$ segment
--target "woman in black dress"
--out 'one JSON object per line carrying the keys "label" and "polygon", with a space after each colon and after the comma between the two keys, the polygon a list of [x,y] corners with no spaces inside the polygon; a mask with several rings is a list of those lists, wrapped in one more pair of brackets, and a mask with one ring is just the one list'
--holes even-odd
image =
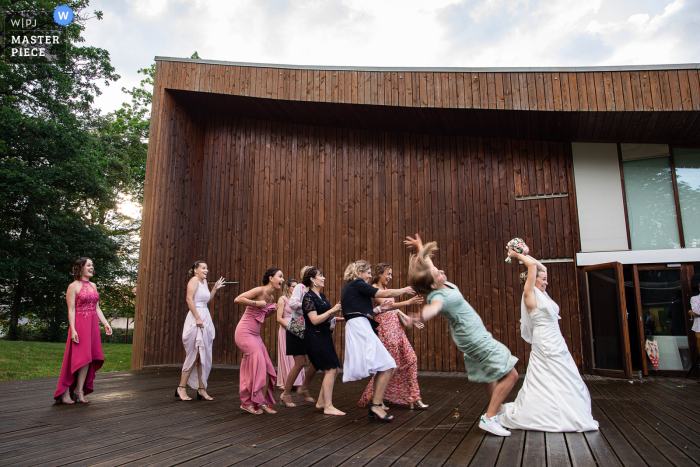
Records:
{"label": "woman in black dress", "polygon": [[340,302],[333,307],[321,291],[325,284],[325,278],[321,269],[314,267],[307,270],[301,282],[310,290],[303,296],[302,307],[305,319],[305,341],[307,354],[313,365],[317,371],[326,371],[316,406],[319,409],[323,409],[326,415],[345,415],[345,413],[334,407],[332,403],[332,394],[336,376],[341,365],[337,356],[332,338],[331,322],[335,315],[341,311]]}

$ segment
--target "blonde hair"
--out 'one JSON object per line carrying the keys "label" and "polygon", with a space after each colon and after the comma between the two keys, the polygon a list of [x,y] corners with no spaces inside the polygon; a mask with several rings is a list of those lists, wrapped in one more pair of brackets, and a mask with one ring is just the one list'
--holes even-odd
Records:
{"label": "blonde hair", "polygon": [[290,288],[292,283],[294,283],[298,284],[298,281],[292,278],[293,279],[288,279],[285,283],[282,291],[284,296],[288,298],[292,297],[291,296]]}
{"label": "blonde hair", "polygon": [[414,289],[417,294],[424,295],[428,295],[433,289],[434,279],[431,268],[431,262],[427,260],[432,258],[434,252],[438,249],[436,242],[431,242],[423,246],[419,252],[410,256],[408,272],[408,284]]}
{"label": "blonde hair", "polygon": [[[522,272],[519,276],[521,285],[524,286],[527,280],[528,276],[528,271],[524,271],[526,272]],[[536,279],[541,274],[539,273],[544,272],[546,271],[540,268],[537,268],[537,274]]]}
{"label": "blonde hair", "polygon": [[364,260],[359,260],[348,264],[345,270],[344,275],[344,280],[349,281],[359,278],[361,274],[367,271],[371,270],[372,267],[370,263]]}

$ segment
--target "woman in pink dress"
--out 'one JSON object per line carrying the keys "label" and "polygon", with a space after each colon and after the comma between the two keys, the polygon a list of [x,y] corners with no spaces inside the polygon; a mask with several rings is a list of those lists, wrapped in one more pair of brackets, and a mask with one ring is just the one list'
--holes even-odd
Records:
{"label": "woman in pink dress", "polygon": [[259,415],[264,412],[272,414],[277,412],[271,407],[274,403],[273,392],[277,377],[266,348],[260,336],[260,325],[275,309],[274,293],[281,288],[284,281],[282,270],[273,267],[266,271],[262,279],[263,286],[252,289],[240,295],[235,299],[235,303],[246,306],[245,313],[237,325],[235,333],[235,342],[244,354],[240,366],[240,382],[239,389],[241,401],[241,409],[253,414]]}
{"label": "woman in pink dress", "polygon": [[[210,372],[212,363],[212,346],[215,335],[215,329],[208,310],[208,302],[214,298],[217,290],[224,286],[224,278],[222,277],[217,281],[210,292],[207,286],[208,265],[203,261],[199,260],[194,263],[189,271],[190,279],[187,286],[186,300],[189,310],[183,329],[183,343],[186,353],[185,361],[183,365],[180,383],[174,395],[184,401],[191,401],[186,392],[186,384],[197,390],[197,400],[214,400],[206,392],[208,376]],[[192,374],[196,365],[197,370],[196,375]]]}
{"label": "woman in pink dress", "polygon": [[88,258],[81,258],[75,261],[72,269],[74,280],[68,288],[66,297],[68,308],[69,329],[65,353],[57,387],[54,397],[56,403],[72,404],[74,400],[84,403],[90,402],[84,396],[93,392],[93,383],[96,373],[101,367],[104,361],[100,335],[99,322],[103,324],[107,335],[112,335],[112,329],[103,314],[99,306],[99,295],[94,284],[88,280],[94,275],[94,268],[92,260]]}
{"label": "woman in pink dress", "polygon": [[[398,309],[416,304],[420,305],[423,301],[423,297],[418,295],[406,301],[394,303],[392,307],[386,311],[377,306],[374,311],[378,313],[374,318],[380,325],[378,329],[378,337],[395,360],[397,367],[385,391],[384,400],[393,404],[404,405],[409,405],[411,409],[415,407],[422,409],[429,407],[422,402],[417,379],[417,357],[403,329],[402,325],[406,327],[414,326],[420,329],[424,327],[420,320],[411,318]],[[387,290],[387,286],[392,279],[393,273],[391,265],[384,263],[379,263],[374,268],[371,284],[381,290]],[[359,402],[360,407],[364,408],[372,403],[374,388],[374,376],[373,376]],[[380,305],[385,301],[390,299],[374,298],[375,304]]]}
{"label": "woman in pink dress", "polygon": [[[290,278],[285,284],[283,291],[283,296],[277,301],[277,321],[280,325],[278,333],[278,348],[277,352],[278,372],[278,387],[284,391],[286,382],[290,369],[294,367],[295,362],[294,355],[287,355],[287,336],[288,332],[286,328],[289,320],[292,314],[292,310],[289,305],[289,300],[298,281]],[[293,383],[293,386],[301,386],[304,380],[305,374],[303,367]]]}

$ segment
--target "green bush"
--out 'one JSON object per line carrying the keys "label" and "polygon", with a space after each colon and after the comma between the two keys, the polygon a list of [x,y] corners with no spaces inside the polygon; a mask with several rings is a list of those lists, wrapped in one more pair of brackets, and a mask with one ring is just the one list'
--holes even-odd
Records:
{"label": "green bush", "polygon": [[[59,338],[55,337],[57,333],[52,329],[47,326],[33,325],[20,325],[18,328],[18,341],[45,342],[66,342],[68,333],[68,327],[62,327],[58,333]],[[110,336],[106,335],[104,328],[100,325],[101,342],[106,343],[122,343],[133,344],[133,329],[128,329],[128,335],[125,342],[126,329],[117,329],[113,328],[113,334]],[[2,331],[7,332],[7,328],[3,327]]]}

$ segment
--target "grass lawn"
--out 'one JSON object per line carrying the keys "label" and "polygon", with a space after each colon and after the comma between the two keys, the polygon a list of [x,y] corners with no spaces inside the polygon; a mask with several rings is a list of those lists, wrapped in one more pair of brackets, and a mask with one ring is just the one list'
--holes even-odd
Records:
{"label": "grass lawn", "polygon": [[[66,344],[62,343],[11,341],[0,339],[0,381],[59,376]],[[99,372],[106,372],[130,370],[132,345],[130,344],[102,343],[105,362]]]}

